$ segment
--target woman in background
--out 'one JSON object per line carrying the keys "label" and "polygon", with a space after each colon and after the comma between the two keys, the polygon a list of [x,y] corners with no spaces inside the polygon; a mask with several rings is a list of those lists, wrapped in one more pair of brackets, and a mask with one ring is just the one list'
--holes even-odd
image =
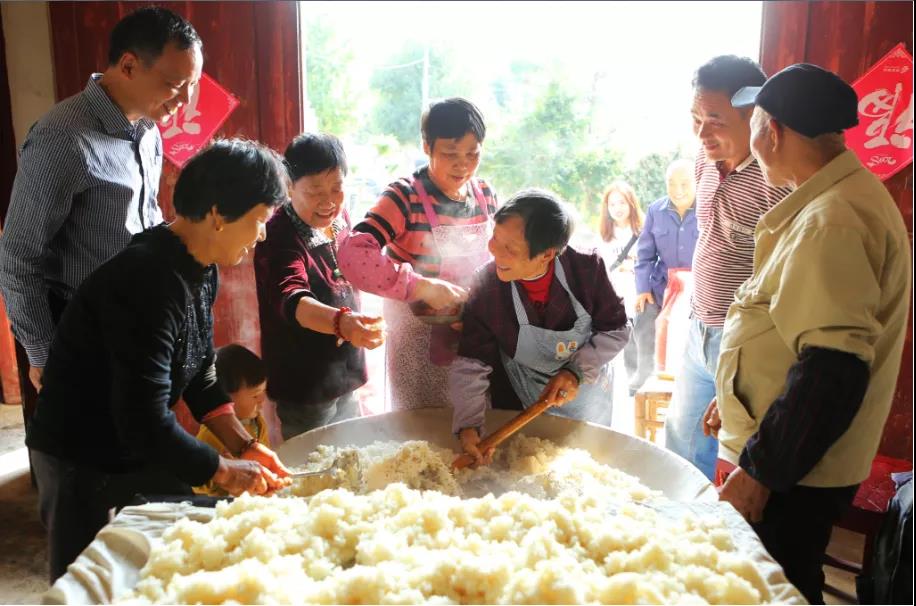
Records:
{"label": "woman in background", "polygon": [[[612,183],[604,194],[600,215],[600,234],[602,241],[599,249],[604,259],[612,286],[616,294],[623,299],[627,317],[632,326],[635,316],[636,291],[635,270],[637,248],[636,243],[642,230],[643,216],[636,193],[630,185],[619,180]],[[628,379],[630,396],[634,394],[645,378],[639,376],[638,370],[647,364],[651,370],[654,347],[647,352],[639,349],[639,342],[632,334],[624,350],[624,362]],[[643,361],[644,356],[649,362]]]}

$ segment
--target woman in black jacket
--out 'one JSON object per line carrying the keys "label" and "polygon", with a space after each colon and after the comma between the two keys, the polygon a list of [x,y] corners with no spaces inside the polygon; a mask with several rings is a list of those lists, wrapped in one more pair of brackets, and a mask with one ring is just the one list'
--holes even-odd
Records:
{"label": "woman in black jacket", "polygon": [[[85,280],[64,312],[49,353],[36,413],[26,432],[40,495],[41,514],[49,533],[51,580],[57,579],[107,522],[109,509],[129,503],[136,494],[157,495],[193,494],[190,487],[212,481],[234,495],[245,491],[262,494],[282,486],[288,473],[272,451],[252,440],[235,416],[230,400],[215,378],[212,309],[218,286],[217,265],[237,265],[265,235],[265,225],[275,206],[286,200],[287,186],[282,160],[272,151],[253,142],[230,140],[217,142],[191,160],[180,175],[173,195],[177,219],[136,235],[126,249],[106,262]],[[226,458],[182,429],[170,409],[182,396],[197,420],[212,429],[233,455]]]}

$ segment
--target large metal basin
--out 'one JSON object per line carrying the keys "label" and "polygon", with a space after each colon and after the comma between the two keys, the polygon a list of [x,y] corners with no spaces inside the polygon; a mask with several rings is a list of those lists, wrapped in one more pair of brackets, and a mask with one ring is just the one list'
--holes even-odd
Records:
{"label": "large metal basin", "polygon": [[[527,435],[550,439],[563,445],[585,449],[599,462],[612,466],[637,477],[649,487],[661,491],[669,498],[680,501],[716,501],[717,494],[704,475],[684,459],[648,441],[614,431],[605,427],[545,414],[534,420],[521,431]],[[276,449],[280,457],[287,465],[301,465],[310,453],[320,444],[339,446],[363,446],[376,441],[394,441],[425,440],[438,446],[459,450],[458,442],[451,432],[451,409],[430,409],[394,412],[344,421],[310,431],[293,438]],[[487,415],[487,427],[491,430],[512,418],[517,412],[491,409]]]}
{"label": "large metal basin", "polygon": [[[598,460],[638,477],[648,486],[661,491],[676,502],[658,510],[664,515],[680,515],[686,512],[720,517],[729,529],[740,552],[752,560],[771,591],[773,603],[805,604],[799,592],[787,581],[780,567],[765,550],[753,530],[730,505],[717,502],[716,492],[703,475],[685,460],[651,443],[598,426],[545,415],[525,427],[524,433],[553,440],[561,444],[587,449]],[[213,517],[213,509],[193,507],[186,503],[155,503],[137,507],[126,508],[103,530],[70,568],[43,597],[43,604],[107,604],[134,586],[154,544],[175,520],[186,517],[205,522]],[[283,460],[292,465],[302,464],[310,452],[320,444],[362,446],[377,440],[425,440],[444,447],[457,448],[456,441],[450,432],[451,411],[446,409],[425,409],[392,413],[346,421],[305,433],[281,445],[277,450]],[[487,426],[492,429],[514,416],[511,411],[490,411]]]}

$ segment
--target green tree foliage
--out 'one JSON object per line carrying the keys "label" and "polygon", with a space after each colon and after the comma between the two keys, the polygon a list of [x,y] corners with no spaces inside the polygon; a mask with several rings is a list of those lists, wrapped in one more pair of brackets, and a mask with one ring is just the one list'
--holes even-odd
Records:
{"label": "green tree foliage", "polygon": [[652,153],[641,158],[632,169],[627,171],[624,178],[635,190],[644,211],[654,201],[666,195],[666,188],[665,175],[668,165],[680,155],[677,149],[662,153]]}
{"label": "green tree foliage", "polygon": [[[572,83],[559,65],[539,65],[523,59],[512,60],[501,75],[482,84],[457,68],[458,62],[452,50],[441,45],[429,47],[429,99],[460,95],[482,103],[487,95],[492,102],[486,116],[488,132],[480,174],[492,182],[503,200],[524,187],[543,187],[554,191],[576,207],[585,223],[596,228],[603,191],[615,179],[625,179],[635,188],[643,208],[665,194],[664,174],[668,164],[679,155],[677,150],[646,155],[628,170],[623,163],[623,152],[613,140],[613,132],[593,132],[594,90]],[[307,21],[306,53],[308,96],[321,129],[340,135],[357,135],[362,144],[372,146],[386,172],[395,172],[403,150],[419,150],[424,46],[419,40],[407,40],[375,68],[367,82],[354,75],[355,58],[341,24],[319,13]],[[591,89],[604,74],[595,74]],[[472,89],[472,82],[484,87],[480,90]]]}
{"label": "green tree foliage", "polygon": [[358,98],[351,68],[354,63],[354,55],[346,39],[340,36],[340,32],[345,31],[324,15],[316,14],[308,19],[305,32],[307,91],[309,103],[316,115],[319,129],[341,136],[348,134],[356,128],[358,120],[356,112]]}
{"label": "green tree foliage", "polygon": [[[389,58],[386,65],[379,67],[372,76],[370,84],[375,97],[375,102],[371,120],[368,126],[368,133],[375,135],[390,135],[403,144],[418,144],[420,137],[420,117],[422,110],[422,89],[424,46],[419,42],[409,41]],[[429,100],[453,96],[468,96],[469,79],[454,67],[455,63],[450,50],[434,46],[429,48]]]}
{"label": "green tree foliage", "polygon": [[[550,189],[575,206],[587,223],[595,225],[600,207],[600,197],[607,184],[622,173],[621,155],[617,150],[589,141],[587,109],[579,96],[555,79],[547,84],[540,96],[536,98],[531,112],[505,127],[500,134],[488,143],[480,173],[491,180],[504,199],[524,187],[540,187]],[[511,120],[511,113],[507,112],[504,117]]]}

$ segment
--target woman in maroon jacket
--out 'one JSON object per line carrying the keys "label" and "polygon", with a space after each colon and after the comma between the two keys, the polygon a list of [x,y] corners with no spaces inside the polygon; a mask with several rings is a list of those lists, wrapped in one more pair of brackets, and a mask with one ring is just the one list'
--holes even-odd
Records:
{"label": "woman in maroon jacket", "polygon": [[359,314],[359,295],[339,271],[337,260],[337,243],[350,229],[349,217],[342,207],[344,196],[343,182],[347,172],[346,156],[339,140],[331,134],[307,134],[296,136],[287,149],[285,157],[292,184],[290,201],[281,207],[268,222],[266,240],[256,249],[255,264],[261,333],[262,355],[268,370],[268,395],[276,402],[284,439],[327,424],[356,416],[358,411],[354,391],[367,381],[364,348],[374,349],[384,342],[384,327],[381,318]]}
{"label": "woman in maroon jacket", "polygon": [[480,463],[489,462],[493,449],[482,452],[478,449],[487,408],[527,408],[538,402],[551,401],[551,414],[608,426],[612,423],[612,376],[609,364],[628,342],[629,332],[624,305],[610,283],[604,262],[596,251],[581,252],[567,246],[574,227],[565,202],[546,190],[529,189],[518,192],[494,214],[495,226],[488,245],[494,260],[479,269],[462,317],[463,325],[457,356],[449,370],[449,394],[454,405],[452,430],[459,437],[463,450]]}

